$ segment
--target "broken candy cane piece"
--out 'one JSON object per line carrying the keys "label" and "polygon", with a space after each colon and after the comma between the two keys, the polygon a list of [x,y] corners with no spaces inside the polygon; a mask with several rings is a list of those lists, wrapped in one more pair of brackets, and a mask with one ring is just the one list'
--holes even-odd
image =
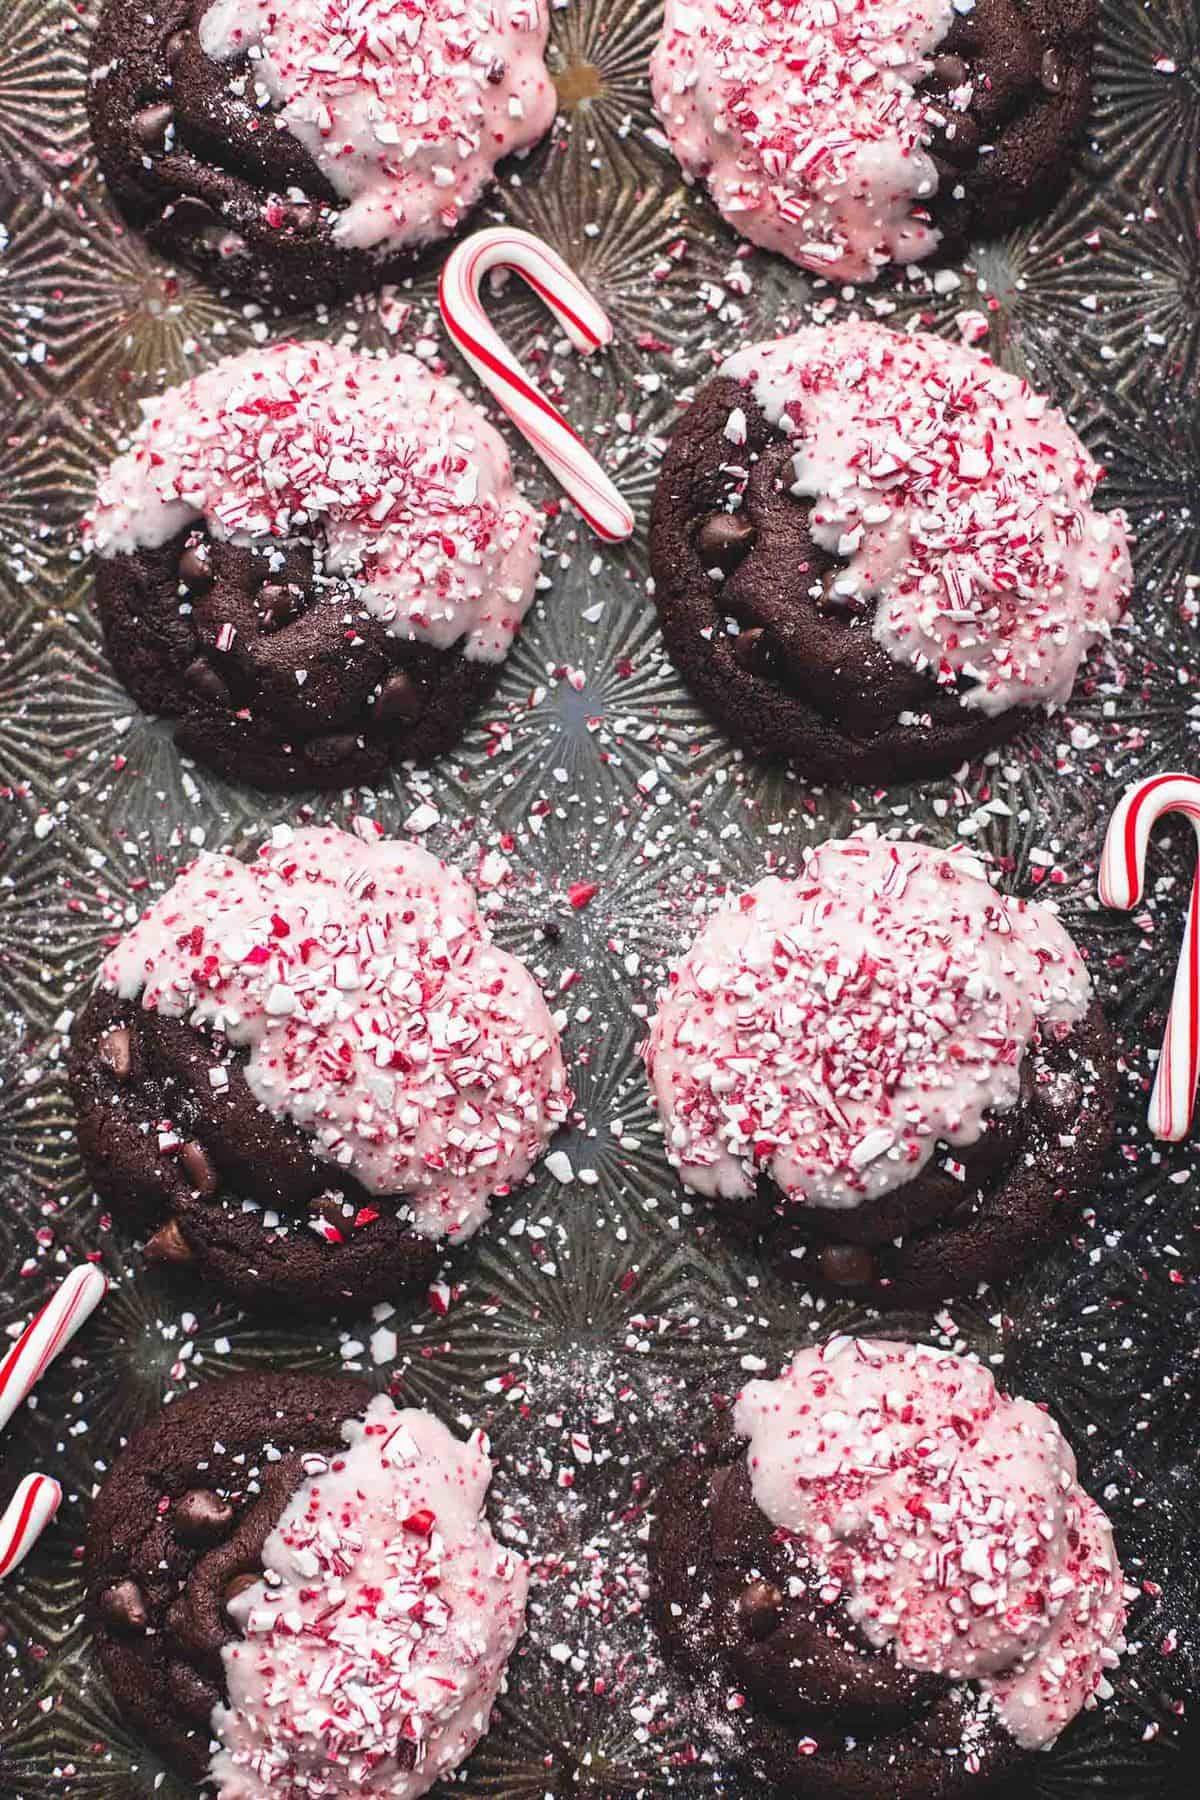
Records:
{"label": "broken candy cane piece", "polygon": [[57,1512],[62,1496],[60,1484],[54,1479],[41,1474],[32,1474],[23,1479],[0,1519],[0,1580],[15,1571]]}
{"label": "broken candy cane piece", "polygon": [[[0,1362],[0,1431],[4,1428],[44,1372],[97,1307],[107,1291],[108,1281],[99,1268],[86,1264],[74,1268]],[[0,1520],[0,1579],[14,1571],[55,1514],[61,1501],[61,1486],[51,1478],[37,1473],[24,1478]]]}

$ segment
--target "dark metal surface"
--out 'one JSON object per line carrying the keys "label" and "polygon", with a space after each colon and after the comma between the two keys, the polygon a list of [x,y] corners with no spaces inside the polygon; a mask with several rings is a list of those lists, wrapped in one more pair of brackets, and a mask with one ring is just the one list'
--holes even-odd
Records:
{"label": "dark metal surface", "polygon": [[[723,1721],[687,1721],[641,1615],[643,1504],[664,1446],[686,1443],[709,1389],[861,1314],[812,1304],[717,1243],[676,1193],[649,1115],[636,1048],[664,959],[692,929],[694,907],[795,857],[801,845],[869,821],[973,841],[1017,893],[1052,892],[1087,949],[1126,1055],[1118,1145],[1079,1234],[1009,1290],[901,1325],[994,1356],[1007,1384],[1049,1402],[1073,1436],[1087,1479],[1112,1514],[1138,1601],[1116,1701],[1031,1765],[1028,1791],[1060,1800],[1097,1792],[1130,1800],[1195,1792],[1184,1712],[1200,1675],[1195,1151],[1150,1143],[1143,1117],[1191,872],[1190,832],[1155,844],[1149,905],[1135,917],[1101,914],[1091,895],[1104,820],[1124,781],[1159,768],[1196,766],[1200,537],[1200,18],[1193,0],[1115,0],[1105,8],[1093,141],[1065,197],[1043,224],[981,249],[952,285],[929,269],[884,290],[895,314],[950,332],[964,307],[987,313],[992,354],[1052,392],[1111,470],[1110,495],[1131,509],[1139,578],[1130,622],[1062,718],[1039,724],[999,757],[918,791],[819,793],[788,774],[747,765],[698,714],[663,661],[645,590],[644,542],[602,551],[564,516],[551,522],[552,582],[507,668],[501,692],[455,756],[424,776],[400,770],[387,792],[313,805],[318,818],[369,810],[395,834],[427,797],[440,815],[422,840],[473,873],[485,848],[508,860],[496,932],[536,967],[564,1013],[581,1123],[562,1140],[577,1179],[563,1185],[546,1169],[449,1268],[450,1301],[400,1303],[390,1318],[319,1330],[269,1326],[149,1272],[98,1210],[74,1155],[61,1042],[107,940],[200,844],[248,844],[297,807],[229,787],[181,763],[164,727],[138,716],[104,667],[74,527],[97,471],[144,394],[264,335],[313,330],[392,348],[437,338],[433,269],[395,297],[413,308],[394,337],[371,299],[322,320],[267,321],[162,267],[109,211],[90,157],[82,102],[88,21],[60,0],[7,0],[0,43],[0,618],[0,1062],[0,1328],[24,1319],[70,1263],[97,1249],[116,1286],[106,1305],[0,1444],[0,1494],[36,1465],[67,1486],[61,1518],[0,1597],[0,1795],[128,1800],[181,1791],[115,1718],[79,1621],[78,1553],[93,1489],[125,1433],[183,1384],[249,1366],[350,1367],[493,1437],[501,1529],[542,1558],[508,1700],[460,1791],[505,1799],[721,1787]],[[613,352],[584,365],[515,282],[493,311],[646,517],[659,442],[715,355],[802,317],[819,295],[789,266],[740,249],[654,141],[645,70],[658,19],[646,0],[576,0],[553,16],[553,57],[565,111],[552,140],[503,185],[497,209],[562,249],[613,315]],[[531,493],[553,497],[539,465],[520,452]],[[566,899],[575,881],[599,884],[582,909]]]}

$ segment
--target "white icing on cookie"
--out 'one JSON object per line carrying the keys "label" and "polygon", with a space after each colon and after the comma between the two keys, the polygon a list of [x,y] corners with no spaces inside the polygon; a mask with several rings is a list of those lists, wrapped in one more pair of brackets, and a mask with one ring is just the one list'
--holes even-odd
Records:
{"label": "white icing on cookie", "polygon": [[961,704],[994,715],[1016,705],[1061,704],[1068,699],[1083,656],[1120,618],[1130,590],[1131,571],[1124,515],[1095,511],[1091,499],[1102,473],[1058,409],[979,352],[932,336],[903,334],[851,320],[750,347],[727,359],[719,373],[747,384],[768,419],[795,441],[794,494],[815,500],[811,517],[814,540],[847,563],[834,582],[834,596],[847,605],[874,603],[873,635],[890,656],[952,687],[967,676]]}
{"label": "white icing on cookie", "polygon": [[817,1573],[822,1600],[841,1602],[857,1627],[876,1648],[890,1647],[901,1667],[979,1683],[1011,1735],[1027,1750],[1049,1745],[1099,1690],[1123,1647],[1123,1583],[1108,1520],[1077,1482],[1075,1457],[1054,1420],[1033,1403],[999,1394],[991,1374],[975,1362],[922,1346],[844,1338],[798,1353],[779,1379],[750,1382],[736,1403],[735,1427],[749,1439],[747,1459],[755,1502],[773,1524],[799,1536],[798,1552]]}
{"label": "white icing on cookie", "polygon": [[281,829],[250,865],[226,854],[205,854],[179,877],[103,961],[101,985],[165,1017],[182,1018],[248,1052],[243,1073],[253,1096],[274,1116],[289,1119],[311,1136],[313,1153],[352,1176],[373,1194],[405,1196],[421,1235],[459,1242],[473,1234],[488,1214],[488,1200],[520,1182],[566,1115],[570,1100],[557,1035],[540,991],[525,966],[492,943],[467,882],[427,852],[403,842],[372,841],[333,829]]}
{"label": "white icing on cookie", "polygon": [[991,888],[978,861],[963,851],[855,837],[810,849],[796,879],[767,878],[712,917],[674,969],[651,1028],[645,1057],[670,1159],[688,1186],[711,1196],[750,1198],[764,1173],[795,1202],[834,1209],[854,1208],[915,1178],[940,1140],[963,1147],[979,1140],[988,1112],[1009,1110],[1019,1098],[1021,1062],[1036,1031],[1064,1030],[1086,1011],[1091,996],[1088,975],[1065,929],[1047,908],[1007,898]]}
{"label": "white icing on cookie", "polygon": [[323,573],[349,581],[364,608],[398,638],[461,648],[471,660],[501,661],[531,603],[537,576],[540,520],[515,489],[508,454],[500,436],[451,378],[435,376],[410,355],[371,359],[323,342],[284,343],[231,358],[142,405],[144,415],[129,450],[115,460],[101,481],[86,530],[90,543],[104,556],[161,545],[190,523],[203,519],[215,536],[264,549],[287,539],[314,539]]}
{"label": "white icing on cookie", "polygon": [[510,1655],[524,1628],[527,1567],[520,1559],[497,1544],[482,1513],[492,1465],[477,1443],[463,1444],[425,1410],[396,1410],[382,1394],[342,1429],[349,1448],[333,1459],[309,1458],[312,1472],[291,1499],[262,1550],[265,1579],[230,1601],[228,1610],[241,1635],[222,1650],[228,1700],[213,1711],[213,1731],[220,1744],[209,1767],[220,1800],[269,1800],[273,1796],[339,1800],[360,1796],[413,1800],[467,1758],[484,1731]]}
{"label": "white icing on cookie", "polygon": [[945,36],[954,16],[953,0],[667,0],[664,29],[651,61],[655,107],[683,171],[694,179],[706,179],[718,210],[740,234],[820,274],[851,281],[872,280],[888,262],[908,263],[930,254],[940,239],[922,206],[937,190],[937,171],[925,148],[930,140],[929,101],[914,90],[929,71],[928,57]]}
{"label": "white icing on cookie", "polygon": [[556,111],[556,93],[543,59],[549,23],[546,0],[214,0],[200,20],[199,39],[206,56],[221,63],[249,55],[251,72],[278,114],[263,113],[261,130],[284,127],[300,142],[337,193],[350,202],[337,219],[333,234],[351,247],[397,249],[436,240],[452,233],[483,192],[500,158],[534,144],[551,127]]}

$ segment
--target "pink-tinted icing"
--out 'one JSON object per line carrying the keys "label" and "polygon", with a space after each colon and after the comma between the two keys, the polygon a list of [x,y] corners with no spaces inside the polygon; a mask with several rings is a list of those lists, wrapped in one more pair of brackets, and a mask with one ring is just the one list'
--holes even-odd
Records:
{"label": "pink-tinted icing", "polygon": [[[706,179],[718,210],[742,235],[816,272],[842,280],[871,280],[889,262],[907,263],[928,255],[940,240],[923,206],[937,190],[937,171],[926,149],[932,134],[931,101],[915,91],[954,15],[953,0],[667,0],[664,29],[651,60],[655,107],[685,175]],[[969,86],[950,96],[963,109],[971,102]],[[937,108],[939,119],[953,118],[944,98]]]}
{"label": "pink-tinted icing", "polygon": [[525,1625],[526,1564],[497,1544],[481,1513],[492,1470],[478,1443],[464,1444],[422,1409],[397,1411],[387,1396],[375,1396],[362,1418],[342,1427],[349,1447],[340,1457],[309,1459],[310,1475],[290,1500],[262,1551],[265,1579],[230,1601],[229,1612],[242,1635],[222,1650],[228,1698],[212,1715],[218,1746],[209,1769],[220,1800],[265,1800],[278,1795],[324,1800],[361,1795],[413,1800],[463,1761],[483,1734],[511,1652]]}
{"label": "pink-tinted icing", "polygon": [[515,489],[507,451],[499,435],[451,378],[437,377],[407,354],[374,360],[316,341],[285,342],[223,361],[197,377],[146,402],[131,448],[112,464],[100,483],[86,535],[102,556],[160,545],[200,518],[215,536],[261,547],[291,539],[312,540],[322,572],[350,583],[365,609],[399,638],[461,647],[468,658],[498,662],[506,653],[532,599],[537,577],[540,523]]}
{"label": "pink-tinted icing", "polygon": [[755,1502],[773,1524],[797,1535],[799,1552],[816,1571],[825,1602],[840,1601],[871,1645],[889,1646],[901,1666],[978,1682],[1010,1734],[1026,1749],[1049,1745],[1097,1692],[1123,1647],[1123,1584],[1108,1520],[1077,1482],[1075,1458],[1057,1425],[1039,1406],[1000,1394],[989,1371],[969,1360],[922,1346],[844,1338],[798,1353],[779,1380],[748,1383],[737,1403],[734,1422],[749,1441],[747,1456]]}
{"label": "pink-tinted icing", "polygon": [[480,197],[501,157],[533,145],[551,127],[556,111],[555,91],[544,61],[549,16],[545,0],[213,0],[199,23],[200,47],[216,62],[248,57],[252,80],[245,101],[251,109],[274,106],[276,116],[263,112],[262,129],[285,128],[301,143],[335,191],[349,201],[335,224],[334,235],[353,247],[395,249],[423,244],[450,234]]}
{"label": "pink-tinted icing", "polygon": [[939,1140],[963,1147],[979,1139],[988,1112],[1012,1108],[1019,1096],[1021,1062],[1035,1033],[1066,1029],[1090,1003],[1089,977],[1066,931],[1049,909],[998,895],[970,854],[859,836],[811,849],[796,879],[767,878],[711,918],[671,974],[646,1045],[646,1061],[670,1159],[687,1185],[709,1195],[750,1197],[762,1173],[798,1203],[845,1210],[899,1186],[919,1174]]}
{"label": "pink-tinted icing", "polygon": [[888,654],[952,687],[968,677],[961,704],[993,715],[1014,706],[1065,703],[1083,657],[1121,615],[1130,591],[1131,572],[1124,516],[1098,513],[1091,503],[1101,472],[1059,410],[978,351],[925,335],[907,335],[851,320],[745,349],[723,363],[720,374],[745,382],[768,418],[796,442],[794,493],[811,499],[814,540],[847,562],[833,584],[832,602],[852,608],[874,603],[873,635]]}
{"label": "pink-tinted icing", "polygon": [[103,961],[101,984],[153,1012],[188,1020],[245,1051],[244,1078],[261,1105],[310,1133],[314,1152],[376,1194],[405,1196],[422,1235],[462,1241],[487,1217],[488,1199],[520,1182],[566,1115],[570,1101],[558,1038],[539,988],[524,965],[492,943],[467,882],[428,853],[403,842],[367,841],[337,830],[279,828],[252,864],[225,854],[206,854],[184,872]]}

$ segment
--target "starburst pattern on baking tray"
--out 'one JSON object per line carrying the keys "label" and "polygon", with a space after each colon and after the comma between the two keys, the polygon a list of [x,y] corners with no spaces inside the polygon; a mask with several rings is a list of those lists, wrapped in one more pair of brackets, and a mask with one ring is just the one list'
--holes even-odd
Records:
{"label": "starburst pattern on baking tray", "polygon": [[595,129],[620,145],[632,134],[635,139],[649,121],[650,111],[645,71],[660,28],[658,7],[644,0],[598,0],[595,5],[554,10],[548,59],[563,110],[584,131]]}
{"label": "starburst pattern on baking tray", "polygon": [[69,169],[87,138],[82,104],[86,43],[77,10],[62,0],[12,0],[6,9],[4,39],[0,47],[0,152],[10,173],[20,164],[51,182],[55,171]]}
{"label": "starburst pattern on baking tray", "polygon": [[46,334],[49,322],[46,297],[39,289],[48,269],[54,267],[61,242],[52,213],[39,195],[17,191],[10,195],[0,194],[0,407],[11,413],[31,392],[47,390],[54,382],[54,358]]}
{"label": "starburst pattern on baking tray", "polygon": [[[1116,1521],[1139,1601],[1115,1700],[1036,1762],[1028,1785],[1046,1800],[1179,1795],[1179,1697],[1197,1683],[1200,1507],[1185,1481],[1199,1438],[1193,1147],[1155,1144],[1144,1119],[1193,865],[1191,831],[1163,827],[1151,847],[1148,899],[1134,915],[1103,912],[1093,895],[1106,812],[1125,779],[1197,760],[1200,459],[1193,391],[1200,366],[1200,218],[1192,164],[1200,131],[1200,24],[1190,0],[1105,4],[1092,149],[1047,218],[864,291],[832,289],[736,239],[656,138],[645,67],[660,19],[653,1],[583,0],[553,11],[550,57],[561,115],[549,141],[508,167],[479,215],[539,231],[576,267],[614,320],[614,347],[583,359],[519,277],[484,296],[495,324],[622,487],[639,522],[630,544],[599,547],[505,421],[520,481],[549,515],[542,592],[488,704],[455,752],[430,770],[402,765],[376,793],[282,799],[226,783],[179,758],[167,723],[142,717],[106,668],[77,530],[96,478],[146,393],[283,330],[456,363],[435,315],[437,254],[389,293],[278,321],[170,268],[118,221],[89,156],[82,100],[87,29],[61,0],[12,0],[0,55],[0,600],[6,628],[0,662],[0,1331],[12,1333],[71,1261],[97,1253],[115,1284],[106,1305],[4,1442],[15,1466],[53,1468],[69,1488],[61,1518],[0,1598],[0,1791],[28,1800],[183,1800],[184,1792],[117,1718],[80,1625],[79,1548],[94,1484],[129,1431],[187,1386],[245,1368],[343,1369],[493,1438],[498,1529],[537,1561],[529,1638],[461,1791],[501,1800],[740,1792],[720,1734],[688,1715],[684,1684],[659,1665],[643,1610],[645,1514],[665,1451],[701,1427],[710,1399],[835,1328],[922,1336],[979,1354],[1062,1417]],[[202,847],[251,849],[279,822],[361,815],[446,857],[476,882],[495,935],[533,968],[560,1023],[577,1104],[548,1158],[423,1290],[358,1317],[301,1324],[245,1316],[143,1258],[137,1238],[112,1224],[79,1166],[63,1072],[64,1039],[108,940]],[[1128,619],[1092,660],[1069,706],[968,768],[918,786],[839,791],[743,757],[693,703],[663,653],[648,586],[645,528],[664,443],[704,378],[737,343],[874,304],[895,321],[981,339],[998,361],[1047,389],[1109,469],[1108,503],[1127,506],[1136,531],[1137,585]],[[1006,891],[1055,900],[1082,945],[1123,1050],[1117,1145],[1085,1213],[1039,1270],[935,1312],[883,1318],[849,1301],[820,1301],[731,1243],[673,1178],[638,1054],[659,983],[709,911],[827,836],[866,827],[973,846]]]}
{"label": "starburst pattern on baking tray", "polygon": [[[15,1710],[0,1753],[0,1773],[25,1800],[51,1800],[51,1795],[62,1794],[64,1779],[70,1782],[70,1791],[89,1800],[139,1800],[147,1792],[173,1800],[183,1800],[195,1791],[166,1772],[158,1758],[141,1745],[122,1721],[95,1667],[86,1633],[78,1626],[54,1658],[62,1690],[52,1716],[29,1700]],[[79,1745],[78,1759],[63,1758],[63,1741]]]}
{"label": "starburst pattern on baking tray", "polygon": [[1071,192],[1048,217],[973,247],[966,265],[938,267],[927,280],[923,271],[894,286],[898,321],[917,329],[929,324],[954,342],[969,320],[973,341],[997,363],[1051,394],[1070,419],[1085,402],[1095,380],[1100,334],[1092,325],[1100,310],[1094,271],[1104,238],[1098,199]]}
{"label": "starburst pattern on baking tray", "polygon": [[1131,380],[1141,358],[1151,360],[1164,383],[1193,394],[1200,371],[1200,243],[1183,197],[1166,188],[1140,216],[1119,214],[1115,206],[1108,212],[1087,280],[1104,320],[1103,354],[1125,370]]}
{"label": "starburst pattern on baking tray", "polygon": [[[685,335],[691,337],[706,329],[717,299],[728,251],[696,240],[689,230],[694,203],[682,185],[664,190],[630,180],[627,170],[605,167],[584,181],[591,162],[577,128],[567,151],[568,182],[524,187],[510,196],[508,210],[513,223],[532,231],[568,255],[572,267],[609,314],[616,333],[612,348],[586,365],[595,378],[606,371],[623,385],[625,404],[637,410],[636,381],[644,393],[654,391],[656,360],[669,378],[671,348]],[[547,330],[545,313],[528,320],[513,320],[506,333],[516,348],[526,348],[530,334]],[[506,284],[524,312],[530,311],[519,280]]]}
{"label": "starburst pattern on baking tray", "polygon": [[1161,186],[1194,194],[1194,156],[1200,130],[1200,22],[1190,0],[1158,0],[1153,6],[1126,6],[1119,0],[1105,0],[1096,63],[1094,134],[1103,171],[1116,178],[1125,194],[1152,204]]}
{"label": "starburst pattern on baking tray", "polygon": [[251,321],[224,304],[199,277],[165,264],[131,228],[115,225],[112,209],[101,187],[88,183],[53,215],[56,243],[24,290],[43,304],[52,333],[55,384],[78,402],[88,399],[107,409],[116,401],[133,421],[138,397],[186,379],[218,356],[234,354],[254,341]]}

